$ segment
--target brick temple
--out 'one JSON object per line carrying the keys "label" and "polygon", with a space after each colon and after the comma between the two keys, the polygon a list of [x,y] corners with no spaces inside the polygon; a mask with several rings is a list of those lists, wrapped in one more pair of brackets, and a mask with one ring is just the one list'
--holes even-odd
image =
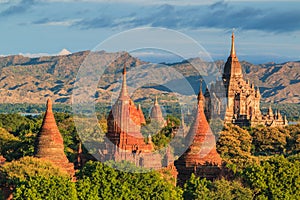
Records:
{"label": "brick temple", "polygon": [[109,160],[120,161],[125,160],[133,163],[137,166],[145,167],[148,168],[157,169],[161,167],[161,163],[162,157],[158,154],[153,154],[154,148],[150,134],[148,137],[146,142],[141,132],[141,125],[145,123],[145,119],[140,106],[137,108],[134,103],[131,99],[128,93],[126,78],[126,66],[124,66],[123,73],[123,78],[121,91],[119,96],[112,108],[107,119],[108,127],[106,147],[104,158],[105,160]]}
{"label": "brick temple", "polygon": [[58,129],[54,116],[52,109],[52,102],[49,98],[47,101],[47,107],[46,111],[38,137],[37,142],[37,147],[35,157],[49,161],[55,165],[56,166],[70,174],[70,176],[73,176],[75,172],[73,164],[69,162],[64,152],[64,146],[63,139]]}
{"label": "brick temple", "polygon": [[[232,34],[231,49],[230,54],[225,64],[223,73],[222,80],[217,80],[215,84],[211,84],[210,92],[206,89],[205,95],[206,101],[209,103],[206,103],[205,112],[208,119],[220,115],[221,113],[225,113],[224,120],[225,123],[230,123],[238,125],[242,127],[245,126],[254,126],[258,125],[273,126],[284,126],[288,125],[288,120],[287,122],[286,117],[282,117],[278,110],[275,115],[270,115],[270,111],[266,115],[262,115],[260,108],[261,95],[258,87],[255,87],[254,84],[244,79],[241,65],[236,54],[235,47],[235,37],[233,32]],[[227,105],[222,104],[222,99],[227,98]]]}

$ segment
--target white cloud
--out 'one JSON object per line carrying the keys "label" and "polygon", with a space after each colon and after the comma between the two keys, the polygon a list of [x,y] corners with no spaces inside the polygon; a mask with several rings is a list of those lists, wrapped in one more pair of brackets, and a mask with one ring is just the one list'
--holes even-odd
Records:
{"label": "white cloud", "polygon": [[81,20],[79,19],[71,19],[73,20],[58,21],[51,21],[43,23],[41,23],[41,25],[50,26],[71,26],[75,23]]}

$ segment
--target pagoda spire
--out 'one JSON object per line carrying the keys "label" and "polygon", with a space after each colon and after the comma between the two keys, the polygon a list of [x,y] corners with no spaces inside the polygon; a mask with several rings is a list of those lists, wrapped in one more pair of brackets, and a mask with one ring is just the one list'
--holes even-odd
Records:
{"label": "pagoda spire", "polygon": [[243,77],[241,64],[239,63],[238,58],[236,54],[235,47],[235,37],[234,32],[232,32],[231,39],[231,46],[230,55],[228,58],[226,64],[225,62],[223,77],[224,82],[225,86],[228,85],[231,78],[232,77],[236,77],[241,78]]}
{"label": "pagoda spire", "polygon": [[127,86],[126,71],[126,67],[124,64],[123,73],[123,77],[122,86],[120,94],[119,99],[125,99],[129,98]]}
{"label": "pagoda spire", "polygon": [[230,56],[232,57],[236,57],[235,46],[235,42],[234,44],[235,40],[234,42],[235,38],[234,32],[232,32],[232,37],[231,35],[232,40],[231,45],[231,49]]}
{"label": "pagoda spire", "polygon": [[198,96],[197,100],[198,98],[198,106],[201,100],[202,103],[204,100],[204,96],[202,90],[202,84],[203,80],[201,78],[200,83],[200,88]]}

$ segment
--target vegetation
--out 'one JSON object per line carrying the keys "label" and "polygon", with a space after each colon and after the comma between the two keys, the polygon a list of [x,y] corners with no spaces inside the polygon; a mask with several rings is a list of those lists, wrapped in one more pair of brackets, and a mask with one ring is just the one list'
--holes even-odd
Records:
{"label": "vegetation", "polygon": [[[115,170],[117,164],[119,169],[126,169],[126,171],[137,171],[141,170],[128,163],[104,163],[90,161],[76,174],[77,182],[72,182],[70,177],[48,163],[29,156],[34,154],[35,141],[40,128],[43,116],[23,116],[16,114],[0,114],[0,152],[8,161],[0,169],[0,188],[11,188],[15,199],[122,199],[245,199],[296,199],[300,194],[300,124],[282,128],[261,126],[250,128],[242,128],[232,125],[226,125],[217,136],[217,148],[228,169],[228,176],[221,180],[211,181],[193,176],[186,183],[182,189],[174,186],[172,182],[158,172],[138,173],[133,173]],[[56,121],[64,139],[65,151],[70,161],[75,162],[79,139],[71,114],[55,113]],[[165,146],[173,137],[174,131],[176,132],[180,123],[179,119],[168,115],[167,125],[159,130],[156,135],[152,135],[152,140],[157,149]],[[98,116],[99,123],[102,130],[107,130],[105,116]],[[179,146],[182,141],[175,141]],[[2,192],[0,189],[0,200]]]}
{"label": "vegetation", "polygon": [[[90,160],[78,174],[77,188],[78,194],[78,198],[83,200],[88,199],[181,199],[181,189],[176,187],[170,183],[164,181],[159,173],[154,171],[146,173],[135,173],[120,171],[110,167],[113,163],[102,164],[101,162],[91,162]],[[128,163],[124,162],[119,164],[118,169],[126,168],[126,171],[131,170],[135,171],[140,170]]]}
{"label": "vegetation", "polygon": [[264,161],[259,164],[250,165],[241,173],[244,180],[246,184],[250,186],[255,195],[256,199],[295,199],[299,198],[300,192],[300,162],[299,158],[295,160],[291,160],[282,156],[276,156]]}
{"label": "vegetation", "polygon": [[192,199],[199,200],[209,200],[213,199],[217,200],[222,199],[230,200],[235,199],[251,199],[253,198],[253,194],[250,188],[244,187],[241,182],[237,181],[228,181],[224,179],[219,180],[212,182],[205,179],[201,179],[193,174],[192,174],[191,178],[185,183],[183,195],[184,199],[188,200]]}
{"label": "vegetation", "polygon": [[29,157],[24,157],[19,160],[5,163],[0,169],[0,188],[11,188],[14,193],[14,199],[74,199],[76,196],[75,184],[71,182],[70,177],[66,173],[55,167],[51,163],[41,160],[37,158]]}

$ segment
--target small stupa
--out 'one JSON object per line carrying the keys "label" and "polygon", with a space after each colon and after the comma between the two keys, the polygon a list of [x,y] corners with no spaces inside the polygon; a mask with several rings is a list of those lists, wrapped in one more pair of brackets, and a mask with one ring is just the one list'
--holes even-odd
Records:
{"label": "small stupa", "polygon": [[63,139],[58,129],[54,116],[52,109],[52,102],[49,98],[47,101],[47,107],[45,115],[42,124],[42,126],[38,135],[37,143],[38,143],[35,156],[41,159],[44,159],[51,162],[52,163],[56,166],[60,168],[68,173],[72,176],[74,175],[74,165],[68,161],[68,160],[64,152],[64,148]]}

